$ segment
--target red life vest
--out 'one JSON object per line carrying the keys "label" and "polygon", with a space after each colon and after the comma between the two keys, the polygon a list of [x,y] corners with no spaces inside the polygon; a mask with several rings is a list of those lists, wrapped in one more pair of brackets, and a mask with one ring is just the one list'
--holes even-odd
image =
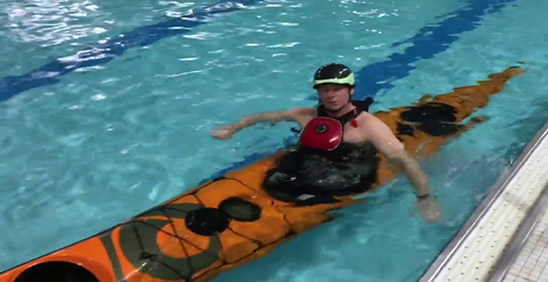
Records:
{"label": "red life vest", "polygon": [[300,133],[299,140],[300,145],[309,148],[330,151],[334,150],[343,142],[343,130],[346,123],[350,121],[354,128],[358,126],[356,118],[362,111],[368,111],[369,106],[373,103],[373,99],[368,98],[364,101],[352,101],[352,103],[356,108],[342,116],[337,118],[328,117],[327,112],[323,106],[324,105],[319,105],[317,112],[318,117],[311,120]]}
{"label": "red life vest", "polygon": [[336,149],[342,141],[343,137],[343,125],[336,119],[325,117],[317,117],[308,122],[299,137],[299,141],[300,145],[311,148],[316,149],[330,151]]}

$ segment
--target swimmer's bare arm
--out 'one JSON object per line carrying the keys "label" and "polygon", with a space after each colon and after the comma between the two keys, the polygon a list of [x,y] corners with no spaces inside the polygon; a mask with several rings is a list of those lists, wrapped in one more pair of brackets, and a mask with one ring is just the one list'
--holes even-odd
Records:
{"label": "swimmer's bare arm", "polygon": [[429,195],[430,191],[426,174],[422,170],[418,162],[406,152],[403,145],[394,135],[387,125],[379,119],[372,115],[366,117],[367,121],[365,126],[366,140],[371,142],[390,162],[395,164],[403,170],[409,179],[415,189],[418,199],[417,208],[424,220],[428,222],[437,222],[441,215],[441,210],[435,198]]}
{"label": "swimmer's bare arm", "polygon": [[212,136],[218,139],[228,139],[235,133],[243,129],[254,125],[258,123],[267,122],[295,121],[302,125],[303,125],[312,117],[316,114],[316,110],[313,108],[297,108],[284,111],[274,111],[257,113],[244,116],[237,122],[227,125],[211,131]]}
{"label": "swimmer's bare arm", "polygon": [[407,176],[415,189],[417,196],[425,196],[429,194],[428,178],[421,168],[418,162],[406,152],[403,145],[395,136],[387,125],[375,116],[371,115],[366,118],[367,120],[365,128],[367,141],[370,141],[376,148],[382,154],[392,163],[400,167]]}

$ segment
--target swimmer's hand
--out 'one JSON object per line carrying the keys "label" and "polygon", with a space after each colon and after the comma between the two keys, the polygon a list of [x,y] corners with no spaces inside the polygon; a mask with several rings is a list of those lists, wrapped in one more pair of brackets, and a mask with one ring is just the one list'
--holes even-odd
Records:
{"label": "swimmer's hand", "polygon": [[417,202],[417,208],[422,217],[425,221],[431,223],[437,223],[441,215],[441,210],[436,199],[433,197],[429,196],[429,197],[422,199],[418,199]]}
{"label": "swimmer's hand", "polygon": [[210,132],[211,136],[217,139],[223,140],[230,139],[233,134],[237,131],[236,127],[233,125],[227,125],[216,129],[215,129]]}

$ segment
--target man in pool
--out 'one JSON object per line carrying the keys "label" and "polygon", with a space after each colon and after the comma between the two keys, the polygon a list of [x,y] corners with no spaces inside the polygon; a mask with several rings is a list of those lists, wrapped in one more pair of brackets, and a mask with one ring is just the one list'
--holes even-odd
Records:
{"label": "man in pool", "polygon": [[399,141],[386,124],[373,115],[367,112],[370,102],[351,100],[354,91],[355,79],[351,70],[344,65],[332,63],[319,67],[314,76],[314,85],[321,103],[315,108],[296,108],[283,111],[262,112],[245,116],[235,123],[226,125],[210,132],[213,137],[223,140],[229,138],[238,131],[261,122],[271,122],[290,121],[297,122],[303,129],[299,137],[299,145],[298,149],[284,155],[276,166],[267,173],[264,183],[266,191],[280,199],[288,201],[333,195],[337,195],[366,191],[376,180],[378,160],[376,153],[378,152],[384,155],[388,161],[397,166],[406,174],[414,188],[417,199],[417,208],[425,221],[434,222],[439,220],[440,212],[436,199],[431,196],[427,177],[416,160],[405,151],[403,144]]}

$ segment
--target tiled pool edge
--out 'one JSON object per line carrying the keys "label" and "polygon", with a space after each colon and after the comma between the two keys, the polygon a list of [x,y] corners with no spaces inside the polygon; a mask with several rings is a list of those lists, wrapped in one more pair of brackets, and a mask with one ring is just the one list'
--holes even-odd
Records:
{"label": "tiled pool edge", "polygon": [[534,207],[520,228],[515,234],[510,245],[498,262],[489,280],[492,281],[504,281],[513,280],[510,278],[517,278],[521,276],[521,270],[516,273],[511,273],[511,270],[517,269],[520,265],[523,258],[527,256],[527,260],[533,252],[538,249],[542,252],[545,248],[540,248],[536,245],[533,250],[524,249],[526,246],[531,244],[537,230],[544,227],[542,218],[546,219],[548,210],[548,182]]}
{"label": "tiled pool edge", "polygon": [[[543,177],[541,167],[534,165],[540,162],[548,165],[548,123],[547,121],[524,149],[510,170],[501,177],[465,224],[436,259],[419,281],[485,281],[494,273],[497,265],[513,240],[516,233],[536,204],[548,180],[548,172]],[[523,188],[525,182],[532,183],[531,177],[539,177],[537,185],[532,188]],[[524,201],[521,197],[526,189],[529,189]]]}

